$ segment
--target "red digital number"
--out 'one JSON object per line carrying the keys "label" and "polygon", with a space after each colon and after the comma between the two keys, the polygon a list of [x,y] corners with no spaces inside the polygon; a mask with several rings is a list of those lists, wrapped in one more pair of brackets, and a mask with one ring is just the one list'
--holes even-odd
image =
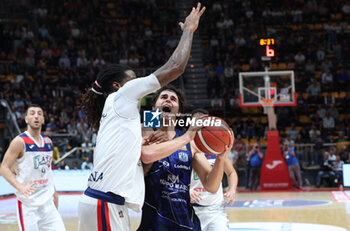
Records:
{"label": "red digital number", "polygon": [[275,55],[275,51],[274,50],[269,48],[269,45],[267,45],[266,48],[266,56],[269,57],[274,57]]}

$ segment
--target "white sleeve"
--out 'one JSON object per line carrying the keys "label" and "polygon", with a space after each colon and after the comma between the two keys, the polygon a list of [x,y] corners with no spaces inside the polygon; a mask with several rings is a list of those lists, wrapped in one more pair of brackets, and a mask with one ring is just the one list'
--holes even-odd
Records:
{"label": "white sleeve", "polygon": [[143,97],[157,90],[161,87],[159,82],[156,76],[153,73],[146,77],[137,78],[129,81],[128,81],[123,87],[119,89],[121,95],[122,93],[124,97],[131,101],[137,101],[137,102],[143,98],[141,97]]}
{"label": "white sleeve", "polygon": [[157,90],[161,87],[159,82],[157,78],[154,74],[150,74],[152,75],[131,80],[126,83],[117,91],[115,96],[113,100],[113,106],[114,110],[120,117],[128,119],[137,119],[139,115],[139,106],[141,98]]}

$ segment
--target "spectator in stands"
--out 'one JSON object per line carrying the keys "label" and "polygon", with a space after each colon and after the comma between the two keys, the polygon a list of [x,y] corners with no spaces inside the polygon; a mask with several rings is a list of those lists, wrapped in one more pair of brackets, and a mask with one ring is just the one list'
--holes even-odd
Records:
{"label": "spectator in stands", "polygon": [[318,111],[317,109],[316,114],[318,114],[318,115],[322,120],[324,118],[326,113],[326,109],[320,104],[318,104]]}
{"label": "spectator in stands", "polygon": [[20,111],[21,107],[24,107],[25,105],[23,99],[22,99],[20,94],[16,94],[15,97],[15,101],[13,102],[14,110],[16,111]]}
{"label": "spectator in stands", "polygon": [[333,89],[333,82],[334,82],[333,78],[333,74],[332,74],[330,69],[325,70],[322,74],[321,77],[321,79],[322,87],[323,91],[332,91]]}
{"label": "spectator in stands", "polygon": [[336,155],[337,150],[336,147],[332,146],[331,148],[330,146],[329,153],[329,158],[328,156],[329,161],[335,161],[336,159],[336,157],[337,153]]}
{"label": "spectator in stands", "polygon": [[233,108],[234,108],[238,109],[239,107],[239,101],[238,97],[237,97],[233,94],[229,94],[229,105]]}
{"label": "spectator in stands", "polygon": [[316,80],[312,79],[311,80],[311,84],[307,87],[306,92],[310,94],[309,95],[310,101],[315,102],[318,95],[321,91],[320,85],[319,84]]}
{"label": "spectator in stands", "polygon": [[295,62],[296,66],[297,69],[299,67],[304,68],[305,62],[305,55],[301,53],[303,52],[299,51],[294,57]]}
{"label": "spectator in stands", "polygon": [[287,145],[289,144],[285,141],[283,141],[282,146],[282,152],[283,156],[285,159],[288,166],[290,179],[291,179],[295,188],[301,189],[302,183],[300,168],[299,166],[299,162],[297,158],[293,148]]}
{"label": "spectator in stands", "polygon": [[217,94],[212,100],[211,98],[211,107],[215,109],[221,109],[223,107],[223,103],[221,98],[218,98]]}
{"label": "spectator in stands", "polygon": [[313,150],[311,153],[312,161],[312,165],[319,162],[322,155],[322,154],[324,147],[324,143],[321,136],[319,134],[313,142],[314,143]]}
{"label": "spectator in stands", "polygon": [[295,123],[292,123],[290,128],[287,132],[287,133],[290,137],[291,139],[295,141],[296,137],[299,132],[295,125]]}
{"label": "spectator in stands", "polygon": [[69,121],[69,124],[67,126],[67,133],[71,135],[73,135],[75,130],[77,130],[77,127],[76,122],[72,117]]}
{"label": "spectator in stands", "polygon": [[74,170],[79,169],[78,162],[76,161],[74,161],[72,165],[72,169]]}
{"label": "spectator in stands", "polygon": [[335,126],[335,121],[333,117],[332,117],[328,111],[327,111],[325,116],[322,121],[323,121],[323,127],[325,134],[329,134],[330,133],[334,130]]}
{"label": "spectator in stands", "polygon": [[306,64],[305,67],[306,76],[310,77],[310,78],[314,76],[315,75],[315,71],[316,67],[312,60],[313,59],[308,59]]}
{"label": "spectator in stands", "polygon": [[88,62],[87,58],[86,58],[84,53],[81,53],[77,59],[76,64],[76,65],[78,69],[81,68],[86,68],[88,64]]}
{"label": "spectator in stands", "polygon": [[262,162],[264,157],[264,153],[263,152],[260,148],[258,143],[255,143],[252,148],[248,155],[250,159],[250,178],[249,182],[250,186],[250,190],[257,190],[257,189],[259,185],[261,168]]}
{"label": "spectator in stands", "polygon": [[[321,170],[318,173],[316,180],[316,187],[320,187],[322,179],[325,175],[329,176],[330,178],[334,178],[335,174],[335,173],[332,168],[332,161],[329,160],[329,152],[325,152],[323,156],[323,160],[321,161],[320,166]],[[332,182],[331,180],[330,182]]]}
{"label": "spectator in stands", "polygon": [[329,104],[329,109],[328,107],[327,112],[331,115],[329,116],[333,117],[336,123],[336,125],[339,121],[339,114],[338,110],[333,103],[331,104]]}
{"label": "spectator in stands", "polygon": [[94,61],[93,66],[96,68],[101,69],[106,63],[102,57],[103,56],[99,55],[98,56]]}
{"label": "spectator in stands", "polygon": [[[92,162],[93,160],[93,150],[89,149],[83,149],[82,152],[81,159],[84,159],[89,158]],[[83,143],[81,145],[82,148],[89,148],[93,147],[92,143],[90,142],[89,138],[85,138]]]}
{"label": "spectator in stands", "polygon": [[69,170],[70,169],[68,165],[66,164],[64,160],[63,160],[59,162],[59,166],[58,169],[65,170]]}
{"label": "spectator in stands", "polygon": [[332,167],[333,171],[335,172],[335,176],[334,183],[337,184],[338,182],[342,184],[343,182],[343,167],[344,161],[341,160],[340,155],[336,155],[336,160],[333,162]]}
{"label": "spectator in stands", "polygon": [[69,58],[67,57],[66,53],[62,53],[61,57],[60,57],[58,62],[58,66],[62,69],[68,68],[68,70],[71,66],[71,62]]}
{"label": "spectator in stands", "polygon": [[317,51],[316,52],[316,56],[318,61],[321,62],[324,60],[326,53],[324,47],[321,45],[319,45],[319,47]]}
{"label": "spectator in stands", "polygon": [[[323,72],[328,72],[328,71],[330,72],[331,71],[333,67],[333,63],[328,59],[325,59],[322,63],[321,65],[322,67]],[[333,81],[333,78],[332,79]]]}
{"label": "spectator in stands", "polygon": [[54,117],[50,118],[50,122],[46,124],[46,131],[55,132],[57,127],[57,125],[54,118],[52,118]]}
{"label": "spectator in stands", "polygon": [[92,170],[93,168],[93,163],[91,162],[89,157],[86,157],[84,161],[81,166],[81,169],[85,169]]}

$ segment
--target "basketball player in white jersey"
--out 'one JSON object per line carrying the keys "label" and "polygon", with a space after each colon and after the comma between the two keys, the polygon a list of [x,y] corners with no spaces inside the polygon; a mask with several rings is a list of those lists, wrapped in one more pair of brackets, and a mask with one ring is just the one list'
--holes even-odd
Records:
{"label": "basketball player in white jersey", "polygon": [[41,135],[42,124],[44,124],[44,114],[42,108],[37,105],[32,105],[28,107],[25,118],[28,130],[14,138],[5,154],[0,170],[1,175],[17,190],[15,193],[18,199],[17,210],[18,225],[21,231],[60,231],[65,229],[62,219],[57,210],[58,204],[58,197],[54,187],[51,168],[51,164],[53,152],[53,145],[51,140],[46,136]]}
{"label": "basketball player in white jersey", "polygon": [[[191,194],[191,202],[198,217],[200,219],[202,231],[229,231],[229,223],[225,209],[224,204],[225,204],[224,197],[227,197],[227,204],[233,204],[235,200],[235,196],[238,180],[237,174],[230,161],[227,157],[225,160],[224,169],[225,172],[228,177],[228,181],[229,187],[228,191],[224,195],[222,185],[220,185],[219,190],[215,193],[210,193],[204,188],[202,183],[198,177],[195,171],[192,171],[190,196]],[[208,115],[208,111],[199,109],[192,112],[192,116],[197,118],[203,116]],[[211,155],[205,154],[210,164],[213,166],[216,160],[216,155]],[[192,145],[195,145],[193,141],[192,140]]]}
{"label": "basketball player in white jersey", "polygon": [[128,213],[128,207],[139,212],[144,202],[145,190],[143,168],[140,160],[142,140],[139,111],[141,98],[165,85],[179,77],[185,70],[190,54],[193,36],[199,24],[199,20],[205,9],[199,2],[186,18],[184,23],[179,24],[183,32],[177,47],[167,62],[153,73],[146,77],[136,79],[135,73],[127,66],[114,64],[102,69],[92,87],[82,98],[82,109],[87,116],[89,123],[98,131],[96,146],[94,152],[94,167],[88,181],[88,187],[81,198],[78,211],[79,217],[79,230],[89,231],[112,230],[119,230],[126,231],[130,230],[130,221]]}

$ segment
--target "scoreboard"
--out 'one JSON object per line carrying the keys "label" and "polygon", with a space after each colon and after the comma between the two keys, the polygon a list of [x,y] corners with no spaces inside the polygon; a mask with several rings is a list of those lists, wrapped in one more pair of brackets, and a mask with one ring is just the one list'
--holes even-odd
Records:
{"label": "scoreboard", "polygon": [[262,60],[264,61],[271,60],[272,57],[275,57],[276,53],[275,52],[275,39],[273,38],[260,38],[259,41],[259,45],[260,47],[259,52]]}

